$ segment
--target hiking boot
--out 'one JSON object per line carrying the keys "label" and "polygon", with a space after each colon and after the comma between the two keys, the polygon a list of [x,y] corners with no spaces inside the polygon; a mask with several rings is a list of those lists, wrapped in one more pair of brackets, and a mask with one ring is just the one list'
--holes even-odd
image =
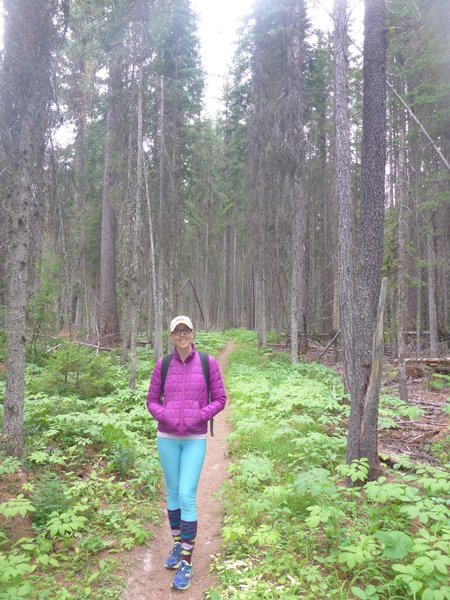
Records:
{"label": "hiking boot", "polygon": [[173,589],[180,590],[184,590],[188,588],[193,574],[193,569],[192,565],[188,563],[184,560],[181,560],[180,565],[176,574],[171,584]]}
{"label": "hiking boot", "polygon": [[181,543],[177,542],[174,546],[164,564],[165,567],[169,569],[177,569],[179,566],[182,548]]}

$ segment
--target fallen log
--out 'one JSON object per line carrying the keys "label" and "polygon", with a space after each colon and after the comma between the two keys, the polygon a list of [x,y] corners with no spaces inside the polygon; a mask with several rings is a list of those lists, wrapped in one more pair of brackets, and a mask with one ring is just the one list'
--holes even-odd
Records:
{"label": "fallen log", "polygon": [[405,364],[408,375],[416,379],[416,378],[426,376],[431,371],[439,374],[450,375],[450,357],[446,357],[442,358],[414,358],[405,359]]}

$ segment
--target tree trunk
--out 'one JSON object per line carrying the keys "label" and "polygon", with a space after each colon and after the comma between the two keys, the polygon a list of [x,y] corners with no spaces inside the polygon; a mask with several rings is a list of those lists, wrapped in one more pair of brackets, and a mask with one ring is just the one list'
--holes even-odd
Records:
{"label": "tree trunk", "polygon": [[416,325],[416,345],[415,352],[416,358],[420,358],[422,345],[421,344],[422,320],[422,283],[421,268],[417,264],[420,259],[420,230],[421,232],[420,213],[418,199],[417,195],[415,193],[414,200],[414,213],[415,219],[416,241],[415,246],[416,250],[416,278],[418,282],[416,286],[416,313],[415,317]]}
{"label": "tree trunk", "polygon": [[[13,184],[14,211],[11,215],[9,242],[10,256],[9,303],[7,317],[7,349],[6,372],[6,392],[2,436],[2,445],[7,454],[20,456],[23,448],[23,425],[26,327],[27,289],[28,247],[28,234],[29,224],[28,213],[31,191],[31,177],[30,168],[24,159],[15,174]],[[21,145],[23,149],[32,144],[32,139],[23,139]]]}
{"label": "tree trunk", "polygon": [[23,450],[24,383],[25,376],[28,276],[30,224],[29,218],[32,205],[32,188],[38,184],[39,171],[37,165],[41,164],[49,121],[48,107],[52,94],[50,80],[51,58],[51,43],[53,36],[53,11],[57,9],[49,2],[34,2],[30,0],[4,1],[5,15],[5,38],[2,78],[1,137],[6,159],[6,172],[2,175],[7,180],[9,223],[9,298],[7,318],[7,329],[6,388],[1,445],[7,454],[20,456]]}
{"label": "tree trunk", "polygon": [[299,211],[295,212],[295,204],[293,201],[294,211],[292,223],[291,263],[291,283],[290,296],[291,300],[290,315],[290,355],[292,363],[298,363],[299,337],[299,325],[298,321],[299,313],[299,278],[298,257],[300,253],[300,246],[299,223],[300,215]]}
{"label": "tree trunk", "polygon": [[339,232],[338,249],[339,299],[339,321],[336,325],[336,330],[340,327],[343,353],[344,379],[345,389],[349,393],[351,388],[350,383],[354,374],[353,359],[353,320],[352,307],[354,300],[354,291],[353,224],[353,208],[351,190],[351,170],[350,131],[348,115],[348,61],[346,56],[347,42],[347,0],[335,0],[334,9],[334,108],[335,128],[335,161],[336,193],[338,208],[338,228]]}
{"label": "tree trunk", "polygon": [[381,473],[378,452],[378,428],[377,430],[378,418],[379,392],[380,390],[383,371],[384,343],[384,313],[387,285],[387,278],[384,278],[381,285],[376,326],[373,337],[372,350],[372,362],[370,378],[368,388],[364,400],[361,430],[361,457],[368,458],[369,468],[368,479],[373,480],[380,476]]}
{"label": "tree trunk", "polygon": [[404,135],[402,134],[399,141],[399,177],[398,196],[399,200],[398,213],[398,278],[397,326],[398,354],[398,369],[399,395],[402,400],[406,402],[407,398],[406,372],[405,365],[405,334],[407,302],[405,277],[406,275],[406,252],[405,248],[406,240],[406,232],[407,228],[405,216],[407,189],[405,158],[405,150]]}
{"label": "tree trunk", "polygon": [[204,260],[204,272],[203,291],[204,321],[204,327],[207,332],[210,325],[209,313],[210,315],[209,306],[209,257],[210,253],[209,240],[209,221],[207,221],[205,227],[205,237]]}
{"label": "tree trunk", "polygon": [[137,119],[137,142],[136,155],[137,159],[136,172],[136,188],[134,212],[133,233],[133,248],[131,272],[131,302],[130,325],[130,376],[129,385],[130,389],[135,389],[136,383],[137,359],[136,345],[139,307],[139,238],[141,214],[141,196],[143,164],[143,68],[142,63],[139,65],[138,86]]}
{"label": "tree trunk", "polygon": [[[154,249],[154,259],[156,271],[155,281],[156,285],[154,300],[154,357],[156,360],[163,356],[163,305],[164,283],[163,278],[165,257],[163,240],[166,210],[165,203],[166,156],[165,135],[165,83],[164,76],[160,76],[160,108],[159,121],[160,125],[159,138],[159,206],[157,222],[157,230],[156,243]],[[149,222],[150,230],[153,230],[151,221]],[[151,213],[149,208],[149,220],[151,217]]]}
{"label": "tree trunk", "polygon": [[[163,356],[162,329],[162,313],[161,304],[158,292],[157,271],[154,238],[154,229],[151,208],[150,195],[146,170],[144,166],[143,174],[144,176],[146,194],[148,226],[149,232],[150,254],[149,258],[151,271],[152,291],[153,315],[154,322],[152,327],[153,333],[153,348],[154,356],[156,360]],[[157,325],[159,328],[159,335],[157,335]],[[157,313],[159,316],[157,319]]]}
{"label": "tree trunk", "polygon": [[291,286],[291,358],[294,363],[298,362],[298,354],[299,344],[298,333],[302,334],[300,338],[300,351],[304,352],[307,346],[306,333],[306,289],[305,285],[306,271],[306,207],[304,187],[304,148],[305,144],[304,131],[304,99],[302,66],[304,59],[304,22],[303,7],[301,2],[295,2],[292,12],[291,21],[288,27],[288,54],[287,58],[289,78],[288,84],[289,96],[290,129],[292,153],[291,159],[290,182],[292,193],[292,240],[291,249],[292,253]]}
{"label": "tree trunk", "polygon": [[[357,265],[352,319],[354,324],[352,350],[354,354],[353,371],[349,382],[351,394],[351,405],[347,449],[347,462],[366,456],[369,460],[370,472],[376,472],[379,466],[370,462],[374,454],[372,450],[362,446],[362,437],[365,397],[369,383],[372,359],[372,343],[376,322],[381,279],[381,266],[383,249],[385,184],[386,132],[386,33],[385,0],[366,0],[364,21],[363,112],[362,160],[361,177],[361,198],[358,228],[358,238],[356,251]],[[364,425],[366,429],[366,439],[373,439],[372,433],[377,431],[376,411],[371,411]],[[371,428],[371,433],[367,432],[367,428]]]}
{"label": "tree trunk", "polygon": [[238,327],[237,316],[237,237],[236,226],[233,229],[233,244],[232,267],[232,299],[231,322],[231,327]]}
{"label": "tree trunk", "polygon": [[115,152],[115,136],[117,128],[117,117],[115,105],[115,91],[119,81],[120,72],[117,66],[110,66],[109,85],[109,95],[106,122],[106,131],[104,157],[104,169],[102,203],[101,232],[100,281],[99,314],[99,341],[103,347],[113,347],[118,341],[120,336],[116,300],[116,269],[115,260],[116,220],[115,211],[111,199],[111,195],[113,184],[113,163]]}
{"label": "tree trunk", "polygon": [[433,219],[430,219],[426,235],[427,257],[428,285],[428,305],[429,327],[429,334],[430,354],[433,358],[438,356],[438,320],[437,313],[436,290],[436,264],[434,248],[434,228]]}

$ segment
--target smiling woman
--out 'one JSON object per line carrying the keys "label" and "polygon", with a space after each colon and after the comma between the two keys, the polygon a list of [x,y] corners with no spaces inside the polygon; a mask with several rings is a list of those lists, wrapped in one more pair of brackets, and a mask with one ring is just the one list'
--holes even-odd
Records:
{"label": "smiling woman", "polygon": [[198,354],[193,343],[195,332],[191,319],[183,314],[172,319],[170,326],[170,335],[174,348],[172,355],[158,361],[153,372],[147,397],[147,409],[158,422],[157,445],[166,485],[168,519],[173,538],[173,547],[164,563],[165,568],[177,570],[171,586],[175,589],[183,590],[189,587],[193,572],[192,557],[197,531],[197,508],[196,503],[197,489],[206,451],[207,422],[225,407],[226,396],[219,368],[215,360],[210,356]]}

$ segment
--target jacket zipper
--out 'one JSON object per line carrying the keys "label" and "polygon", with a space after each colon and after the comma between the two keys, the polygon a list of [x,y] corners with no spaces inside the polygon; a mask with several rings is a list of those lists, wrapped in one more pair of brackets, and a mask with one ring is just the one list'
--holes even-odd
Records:
{"label": "jacket zipper", "polygon": [[181,402],[180,423],[180,434],[183,435],[184,433],[184,406],[185,394],[186,372],[186,364],[187,363],[183,362],[183,378],[182,397]]}

